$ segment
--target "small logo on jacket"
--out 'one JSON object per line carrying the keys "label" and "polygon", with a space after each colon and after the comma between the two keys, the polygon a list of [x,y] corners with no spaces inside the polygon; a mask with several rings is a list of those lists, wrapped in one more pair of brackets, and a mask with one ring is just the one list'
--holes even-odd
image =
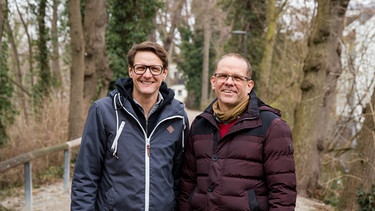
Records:
{"label": "small logo on jacket", "polygon": [[174,132],[174,128],[170,125],[171,126],[167,127],[167,129],[170,134]]}

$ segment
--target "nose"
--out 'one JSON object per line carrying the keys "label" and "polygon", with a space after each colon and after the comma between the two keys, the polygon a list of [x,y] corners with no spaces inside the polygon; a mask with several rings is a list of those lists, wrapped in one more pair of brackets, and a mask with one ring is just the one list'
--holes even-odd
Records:
{"label": "nose", "polygon": [[233,76],[228,76],[228,77],[225,82],[225,83],[229,82],[229,79],[231,79],[231,82],[234,83],[234,81]]}
{"label": "nose", "polygon": [[146,67],[146,69],[144,73],[142,74],[144,75],[149,74],[147,75],[153,76],[151,72],[151,68],[150,70],[151,67]]}

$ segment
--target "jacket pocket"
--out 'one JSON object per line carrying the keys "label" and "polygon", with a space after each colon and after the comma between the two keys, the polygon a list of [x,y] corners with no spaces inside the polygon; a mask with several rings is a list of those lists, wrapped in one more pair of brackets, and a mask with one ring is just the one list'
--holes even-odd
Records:
{"label": "jacket pocket", "polygon": [[248,199],[250,210],[251,211],[260,211],[260,209],[258,201],[257,202],[255,191],[252,189],[251,189],[247,191],[248,193]]}
{"label": "jacket pocket", "polygon": [[188,200],[190,204],[191,206],[192,204],[193,197],[196,192],[197,188],[195,186],[195,188],[190,195],[188,199]]}
{"label": "jacket pocket", "polygon": [[112,211],[114,208],[115,203],[116,199],[116,194],[114,190],[114,188],[112,188],[108,190],[105,194],[105,205],[104,210],[107,211]]}
{"label": "jacket pocket", "polygon": [[206,202],[205,196],[206,195],[197,193],[197,187],[195,187],[195,188],[192,192],[188,199],[190,206],[190,210],[193,211],[201,211],[205,210],[205,200]]}

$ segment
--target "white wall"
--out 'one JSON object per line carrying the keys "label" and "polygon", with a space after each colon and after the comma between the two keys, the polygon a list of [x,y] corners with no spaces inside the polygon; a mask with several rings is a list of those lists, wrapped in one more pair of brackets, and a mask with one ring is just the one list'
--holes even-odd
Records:
{"label": "white wall", "polygon": [[184,103],[187,96],[187,90],[186,90],[184,85],[183,84],[179,84],[177,85],[173,85],[169,87],[175,92],[175,98],[180,101]]}

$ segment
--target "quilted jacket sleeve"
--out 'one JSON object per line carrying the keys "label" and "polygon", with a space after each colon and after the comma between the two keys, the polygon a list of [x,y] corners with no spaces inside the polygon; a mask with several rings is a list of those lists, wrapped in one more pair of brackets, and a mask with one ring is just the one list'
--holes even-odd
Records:
{"label": "quilted jacket sleeve", "polygon": [[296,181],[293,144],[292,141],[292,134],[290,129],[286,122],[280,118],[275,118],[272,122],[266,134],[266,138],[264,146],[264,167],[269,193],[268,199],[270,211],[275,210],[281,211],[286,210],[294,210],[296,201]]}

